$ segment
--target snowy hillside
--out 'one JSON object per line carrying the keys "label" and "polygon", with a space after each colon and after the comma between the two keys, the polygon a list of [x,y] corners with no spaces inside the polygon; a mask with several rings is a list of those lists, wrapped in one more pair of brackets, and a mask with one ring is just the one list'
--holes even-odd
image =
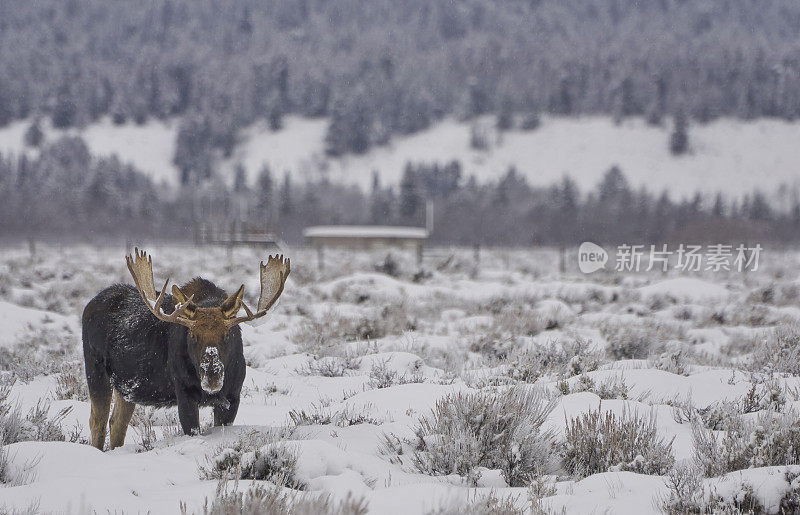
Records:
{"label": "snowy hillside", "polygon": [[[124,447],[103,453],[87,445],[89,412],[80,354],[79,316],[84,303],[103,286],[128,279],[121,248],[42,247],[34,258],[23,248],[0,251],[0,320],[14,318],[20,324],[2,327],[4,371],[0,372],[0,424],[4,429],[0,473],[0,512],[37,506],[41,511],[177,513],[182,500],[188,513],[202,513],[204,502],[219,508],[245,492],[263,511],[292,503],[302,513],[561,513],[657,513],[661,508],[700,507],[731,513],[750,508],[775,513],[800,498],[798,458],[800,391],[798,308],[800,257],[796,253],[770,254],[758,272],[684,275],[636,274],[558,275],[556,256],[548,251],[486,251],[477,269],[469,249],[428,253],[421,276],[411,255],[397,254],[394,277],[378,272],[386,254],[331,254],[324,275],[316,271],[311,250],[291,250],[293,270],[278,308],[259,327],[243,326],[247,374],[241,408],[232,428],[210,428],[210,409],[201,411],[202,434],[182,436],[175,409],[138,409]],[[229,289],[245,281],[249,300],[257,291],[256,263],[263,256],[255,250],[152,247],[157,281],[168,273],[178,282],[200,274]]]}
{"label": "snowy hillside", "polygon": [[[279,176],[288,171],[301,180],[325,175],[336,181],[354,182],[368,189],[373,171],[379,172],[385,184],[398,184],[406,161],[443,162],[459,158],[467,175],[474,174],[481,180],[498,179],[513,165],[535,185],[548,185],[568,174],[584,189],[592,188],[612,165],[619,166],[635,187],[644,186],[655,192],[667,189],[679,195],[690,195],[697,191],[720,191],[735,196],[760,188],[770,194],[782,184],[797,186],[800,168],[796,144],[800,123],[771,120],[746,121],[726,119],[689,127],[690,154],[679,157],[672,156],[667,149],[668,127],[653,127],[638,119],[629,119],[618,126],[606,117],[545,118],[540,128],[532,132],[510,131],[500,134],[490,130],[488,151],[470,149],[470,124],[447,119],[418,134],[394,138],[387,146],[374,148],[362,156],[350,155],[333,159],[324,155],[327,120],[288,116],[283,130],[274,133],[261,123],[244,130],[233,157],[222,164],[222,172],[230,178],[234,163],[243,163],[252,179],[266,162]],[[176,183],[178,175],[173,164],[177,124],[152,121],[143,126],[129,125],[117,126],[105,120],[80,131],[93,153],[100,155],[116,154],[158,180]],[[28,123],[17,121],[0,130],[0,152],[24,152],[23,136]],[[45,127],[45,132],[50,140],[60,132]]]}

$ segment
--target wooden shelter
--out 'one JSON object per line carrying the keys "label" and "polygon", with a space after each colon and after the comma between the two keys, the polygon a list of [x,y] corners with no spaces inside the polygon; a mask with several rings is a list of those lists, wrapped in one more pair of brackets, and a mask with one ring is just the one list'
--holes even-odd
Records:
{"label": "wooden shelter", "polygon": [[428,232],[425,228],[417,227],[391,226],[358,226],[341,225],[337,226],[315,226],[307,227],[303,233],[305,238],[310,245],[316,248],[318,252],[320,269],[323,265],[324,248],[339,248],[361,250],[379,250],[393,248],[397,248],[416,252],[417,259],[421,262],[425,242],[428,236]]}

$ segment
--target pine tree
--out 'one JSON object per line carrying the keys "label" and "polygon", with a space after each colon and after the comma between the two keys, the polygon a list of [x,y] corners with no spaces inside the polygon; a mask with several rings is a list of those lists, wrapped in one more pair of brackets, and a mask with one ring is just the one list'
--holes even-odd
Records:
{"label": "pine tree", "polygon": [[423,199],[420,192],[421,189],[418,176],[411,163],[407,163],[400,184],[400,204],[399,208],[401,217],[407,222],[418,222],[416,219],[421,209],[423,203]]}
{"label": "pine tree", "polygon": [[290,177],[288,171],[284,176],[284,178],[280,193],[280,206],[279,208],[281,217],[287,217],[295,212],[295,208]]}
{"label": "pine tree", "polygon": [[274,209],[273,190],[273,181],[270,169],[265,163],[259,173],[256,184],[257,207],[264,222],[268,228],[272,223],[272,217]]}
{"label": "pine tree", "polygon": [[391,204],[389,198],[382,188],[380,183],[380,179],[377,171],[373,171],[372,184],[370,202],[370,222],[373,224],[385,224],[389,219],[391,215]]}
{"label": "pine tree", "polygon": [[680,110],[675,114],[673,130],[670,136],[669,145],[670,152],[674,155],[680,155],[686,153],[688,150],[688,135],[687,131],[688,127],[688,122],[685,114],[683,110]]}
{"label": "pine tree", "polygon": [[33,121],[26,131],[24,137],[25,144],[32,147],[39,147],[45,137],[41,128],[41,119],[37,116]]}
{"label": "pine tree", "polygon": [[0,127],[3,127],[12,121],[14,117],[14,111],[12,105],[12,96],[6,86],[0,81]]}
{"label": "pine tree", "polygon": [[234,192],[239,193],[245,193],[248,191],[247,178],[247,172],[245,168],[241,163],[236,163],[234,170],[234,185],[233,183]]}
{"label": "pine tree", "polygon": [[508,97],[506,97],[502,100],[500,110],[497,116],[497,129],[502,131],[512,129],[514,124],[514,108],[513,101]]}
{"label": "pine tree", "polygon": [[67,128],[73,126],[76,120],[77,110],[77,106],[74,99],[67,88],[63,88],[57,97],[55,106],[52,113],[52,122],[54,127],[59,128]]}
{"label": "pine tree", "polygon": [[716,195],[714,204],[712,210],[712,215],[717,218],[725,217],[725,202],[722,193],[718,192]]}

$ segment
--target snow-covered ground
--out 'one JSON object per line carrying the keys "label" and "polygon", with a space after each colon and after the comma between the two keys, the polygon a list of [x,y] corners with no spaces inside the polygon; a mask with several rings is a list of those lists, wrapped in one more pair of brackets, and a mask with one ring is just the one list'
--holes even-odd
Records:
{"label": "snow-covered ground", "polygon": [[[756,188],[771,194],[781,185],[798,186],[800,162],[797,158],[796,141],[800,123],[764,119],[752,121],[721,119],[704,125],[694,124],[689,129],[690,152],[678,158],[668,152],[669,123],[659,127],[650,126],[640,119],[628,119],[617,125],[607,117],[556,118],[546,116],[536,131],[508,131],[501,134],[489,129],[489,148],[483,152],[470,148],[471,124],[448,119],[414,135],[396,137],[386,146],[374,148],[362,156],[327,157],[324,151],[327,120],[287,116],[282,130],[273,133],[264,123],[244,129],[233,156],[222,164],[221,170],[230,176],[234,164],[243,163],[252,180],[265,163],[279,176],[288,171],[301,180],[328,176],[332,180],[353,183],[370,188],[373,171],[378,170],[385,184],[398,184],[406,162],[444,162],[459,158],[466,175],[475,174],[479,180],[497,180],[513,165],[535,185],[548,185],[570,174],[583,189],[593,188],[610,167],[618,165],[635,187],[645,186],[656,192],[666,189],[677,195],[692,195],[697,191],[712,192],[721,191],[735,198]],[[82,135],[93,153],[100,155],[117,154],[124,162],[131,162],[158,182],[177,183],[178,174],[172,162],[178,125],[174,122],[151,121],[141,126],[130,124],[118,126],[105,119],[81,130],[71,129],[69,133]],[[23,146],[24,132],[31,122],[17,121],[0,130],[0,153],[31,152]],[[44,124],[45,136],[51,140],[61,133]],[[485,119],[481,124],[491,126],[491,120]]]}
{"label": "snow-covered ground", "polygon": [[[0,512],[37,506],[44,513],[178,513],[182,501],[188,513],[199,513],[218,496],[220,483],[244,493],[254,485],[265,485],[296,503],[330,496],[329,503],[358,499],[372,513],[501,513],[514,507],[522,513],[652,513],[680,498],[719,508],[741,509],[756,501],[771,514],[800,496],[800,467],[793,467],[800,437],[792,424],[800,404],[800,328],[800,253],[765,249],[760,270],[752,273],[654,274],[559,274],[557,254],[546,250],[485,250],[477,264],[471,250],[435,249],[427,254],[420,273],[412,255],[385,253],[329,253],[324,273],[317,271],[314,251],[288,248],[293,270],[280,303],[262,325],[242,327],[248,370],[242,404],[234,426],[211,429],[211,410],[202,411],[203,434],[183,437],[177,426],[175,409],[140,410],[122,448],[103,453],[87,445],[89,406],[82,381],[79,318],[82,307],[99,289],[118,281],[129,282],[121,248],[38,246],[34,257],[24,247],[0,249],[0,365],[3,384],[12,384],[6,403],[25,415],[39,404],[55,419],[60,433],[43,437],[42,420],[23,422],[26,432],[3,449],[10,467],[1,473]],[[258,291],[257,262],[264,257],[258,250],[151,246],[157,283],[168,275],[179,283],[200,274],[230,291],[244,281],[251,301]],[[219,481],[221,456],[240,456],[240,465],[269,449],[279,449],[266,460],[285,475],[266,474],[267,479]],[[615,433],[616,439],[635,448],[614,458],[615,444],[593,440],[601,430],[581,418],[609,414],[611,429],[639,420],[637,431]],[[607,453],[590,459],[590,448],[607,443]]]}

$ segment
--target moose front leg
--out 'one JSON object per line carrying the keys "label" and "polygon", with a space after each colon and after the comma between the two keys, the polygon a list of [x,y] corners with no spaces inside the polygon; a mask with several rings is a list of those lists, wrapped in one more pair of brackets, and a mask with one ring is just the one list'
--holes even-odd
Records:
{"label": "moose front leg", "polygon": [[238,396],[233,399],[229,399],[225,406],[219,405],[215,406],[213,410],[214,418],[214,426],[225,426],[230,425],[234,422],[238,409],[240,400]]}
{"label": "moose front leg", "polygon": [[197,401],[187,392],[178,388],[177,395],[177,403],[179,418],[184,434],[191,435],[199,433],[200,428],[199,421],[199,406]]}

